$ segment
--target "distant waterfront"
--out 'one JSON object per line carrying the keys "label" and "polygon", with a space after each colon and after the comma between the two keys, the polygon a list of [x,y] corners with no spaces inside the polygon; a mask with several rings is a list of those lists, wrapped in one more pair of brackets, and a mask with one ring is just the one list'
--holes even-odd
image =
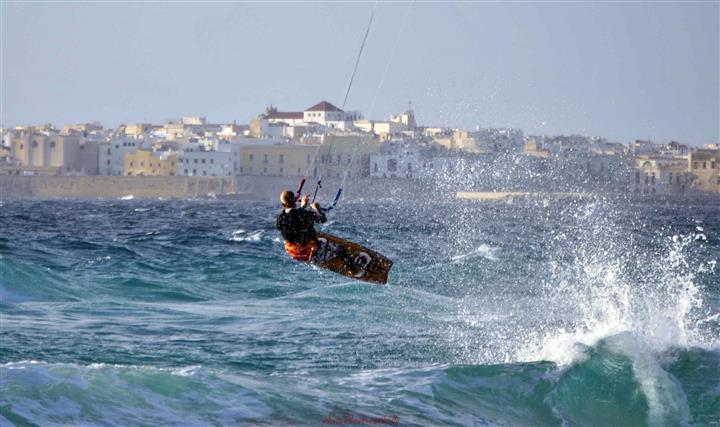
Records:
{"label": "distant waterfront", "polygon": [[[150,199],[155,198],[172,199],[217,198],[249,200],[275,200],[280,192],[286,189],[296,189],[300,178],[286,177],[240,176],[234,177],[139,177],[109,176],[0,176],[0,200],[17,199],[116,199],[123,198]],[[402,179],[358,178],[346,183],[342,200],[417,200],[419,194],[422,200],[449,201],[453,199],[504,202],[528,199],[566,200],[602,197],[644,200],[666,199],[670,200],[720,203],[720,197],[712,193],[696,193],[659,196],[638,195],[597,191],[576,191],[549,192],[536,189],[531,191],[507,190],[494,190],[475,185],[467,185],[462,182],[447,182],[422,179]],[[340,182],[335,179],[323,180],[323,189],[318,193],[321,204],[331,198]],[[315,181],[308,178],[305,191],[314,191]]]}

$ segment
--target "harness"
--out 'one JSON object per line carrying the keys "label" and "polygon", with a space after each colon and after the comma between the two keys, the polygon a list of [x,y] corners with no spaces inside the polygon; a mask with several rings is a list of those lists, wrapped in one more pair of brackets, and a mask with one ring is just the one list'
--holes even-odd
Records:
{"label": "harness", "polygon": [[316,240],[312,240],[303,244],[288,242],[290,241],[285,241],[284,244],[285,251],[289,254],[291,258],[297,261],[310,262],[317,251],[318,247],[318,243]]}

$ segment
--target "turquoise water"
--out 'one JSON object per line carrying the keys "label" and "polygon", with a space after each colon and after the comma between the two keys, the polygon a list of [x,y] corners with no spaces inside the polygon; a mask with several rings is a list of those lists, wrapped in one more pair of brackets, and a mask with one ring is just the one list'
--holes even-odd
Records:
{"label": "turquoise water", "polygon": [[598,200],[572,202],[444,203],[409,206],[390,200],[370,203],[342,202],[323,230],[366,244],[395,260],[388,287],[365,284],[288,260],[273,226],[277,205],[234,201],[4,201],[0,207],[0,425],[376,425],[381,422],[392,425],[718,425],[720,415],[720,206]]}

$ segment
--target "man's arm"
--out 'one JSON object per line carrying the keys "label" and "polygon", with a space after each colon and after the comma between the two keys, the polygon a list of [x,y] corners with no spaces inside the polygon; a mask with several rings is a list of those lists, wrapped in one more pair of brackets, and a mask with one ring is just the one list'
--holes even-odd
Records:
{"label": "man's arm", "polygon": [[324,223],[327,221],[327,220],[326,216],[324,212],[320,207],[318,202],[314,202],[311,206],[314,212],[314,218],[315,222]]}

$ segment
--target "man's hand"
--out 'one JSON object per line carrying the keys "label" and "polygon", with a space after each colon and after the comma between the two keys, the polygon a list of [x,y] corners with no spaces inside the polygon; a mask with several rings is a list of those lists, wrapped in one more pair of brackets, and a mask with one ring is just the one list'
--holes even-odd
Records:
{"label": "man's hand", "polygon": [[309,201],[309,195],[305,195],[301,200],[300,206],[302,207],[300,208],[305,208],[307,205]]}
{"label": "man's hand", "polygon": [[311,205],[312,208],[317,211],[320,211],[320,206],[318,202],[313,202]]}

